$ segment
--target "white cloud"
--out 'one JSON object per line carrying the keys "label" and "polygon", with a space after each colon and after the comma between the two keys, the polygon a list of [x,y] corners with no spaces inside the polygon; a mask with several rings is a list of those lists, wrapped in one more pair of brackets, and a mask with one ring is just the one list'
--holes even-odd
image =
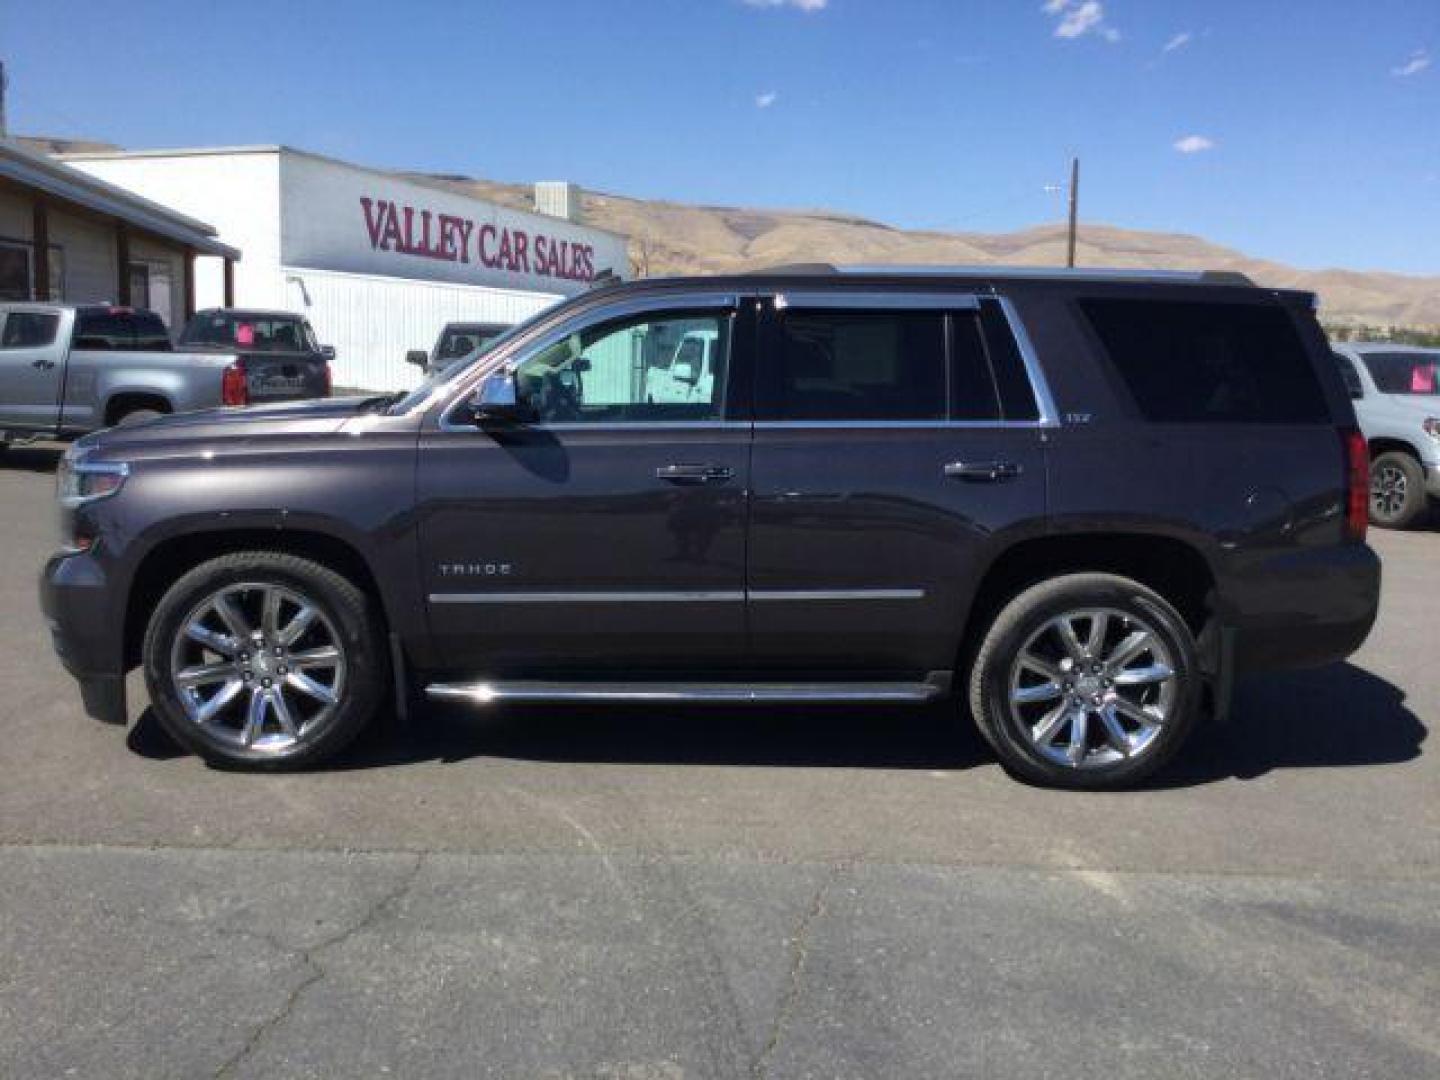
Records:
{"label": "white cloud", "polygon": [[1392,75],[1399,77],[1408,77],[1416,74],[1431,66],[1431,57],[1429,51],[1422,48],[1414,51],[1404,64],[1391,69]]}
{"label": "white cloud", "polygon": [[1176,34],[1166,43],[1162,49],[1162,53],[1167,54],[1183,47],[1190,43],[1193,38],[1192,32],[1185,31]]}
{"label": "white cloud", "polygon": [[768,109],[778,100],[779,96],[778,92],[772,91],[766,91],[756,95],[755,100],[755,106],[760,109]]}
{"label": "white cloud", "polygon": [[1065,39],[1074,39],[1093,33],[1112,43],[1117,42],[1122,38],[1120,32],[1106,22],[1102,0],[1045,0],[1041,11],[1057,18],[1053,36]]}
{"label": "white cloud", "polygon": [[1172,147],[1181,154],[1190,155],[1207,151],[1213,149],[1216,144],[1212,139],[1201,135],[1190,135],[1177,140]]}
{"label": "white cloud", "polygon": [[828,6],[829,0],[743,0],[744,5],[756,8],[773,8],[789,6],[804,12],[817,12],[823,10]]}

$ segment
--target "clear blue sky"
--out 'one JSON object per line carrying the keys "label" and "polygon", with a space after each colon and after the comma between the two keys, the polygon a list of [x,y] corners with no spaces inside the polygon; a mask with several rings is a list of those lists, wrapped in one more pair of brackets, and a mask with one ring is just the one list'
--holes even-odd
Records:
{"label": "clear blue sky", "polygon": [[95,137],[132,147],[282,142],[367,164],[464,173],[500,179],[572,179],[591,189],[716,204],[840,209],[908,227],[1002,231],[1062,218],[1062,198],[1043,189],[1063,179],[1071,152],[1084,159],[1082,219],[1131,227],[1192,232],[1250,253],[1306,266],[1440,273],[1440,0],[573,0],[474,0],[464,3],[394,2],[94,3],[59,0],[0,0],[0,53],[11,68],[10,125],[14,133]]}

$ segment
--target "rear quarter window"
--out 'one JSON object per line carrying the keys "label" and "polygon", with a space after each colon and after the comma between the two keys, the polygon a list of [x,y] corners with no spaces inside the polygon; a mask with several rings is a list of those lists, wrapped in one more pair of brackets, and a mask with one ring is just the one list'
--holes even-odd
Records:
{"label": "rear quarter window", "polygon": [[1279,306],[1266,304],[1102,298],[1081,299],[1078,305],[1145,418],[1158,422],[1317,424],[1331,422],[1326,399],[1304,343],[1289,313]]}

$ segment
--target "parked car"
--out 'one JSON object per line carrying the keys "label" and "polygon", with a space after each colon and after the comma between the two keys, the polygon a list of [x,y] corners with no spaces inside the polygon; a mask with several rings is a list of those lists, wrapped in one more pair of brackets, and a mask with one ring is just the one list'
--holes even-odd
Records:
{"label": "parked car", "polygon": [[336,355],[334,347],[320,344],[308,320],[294,312],[219,308],[199,311],[188,321],[177,342],[181,347],[196,351],[212,351],[234,356],[249,398],[256,400],[280,400],[330,396],[332,385],[331,365]]}
{"label": "parked car", "polygon": [[1372,343],[1343,343],[1334,345],[1335,356],[1352,399],[1360,426],[1369,443],[1371,480],[1370,521],[1381,527],[1402,529],[1415,525],[1440,498],[1440,350]]}
{"label": "parked car", "polygon": [[16,302],[0,304],[0,445],[41,435],[71,436],[109,426],[130,424],[168,414],[226,404],[232,405],[315,396],[311,389],[274,382],[269,364],[250,364],[236,351],[200,349],[176,350],[160,317],[151,311],[115,306]]}
{"label": "parked car", "polygon": [[452,322],[445,325],[431,350],[411,350],[406,355],[407,362],[420,367],[427,374],[439,372],[452,365],[470,359],[479,352],[487,348],[510,328],[510,324],[487,322]]}
{"label": "parked car", "polygon": [[[124,720],[124,672],[141,665],[159,722],[178,740],[216,764],[267,769],[307,766],[335,755],[383,708],[407,712],[420,696],[487,708],[508,702],[953,703],[957,716],[971,715],[1007,769],[1031,781],[1087,789],[1133,784],[1172,758],[1198,722],[1223,718],[1234,674],[1335,661],[1359,647],[1376,617],[1380,563],[1366,544],[1367,446],[1306,294],[1255,288],[1232,275],[809,269],[730,277],[639,281],[591,291],[538,315],[479,358],[405,395],[198,414],[88,436],[73,447],[61,466],[62,548],[43,571],[42,602],[59,653],[95,716]],[[636,363],[646,343],[699,329],[715,334],[718,376],[707,400],[648,402]]]}

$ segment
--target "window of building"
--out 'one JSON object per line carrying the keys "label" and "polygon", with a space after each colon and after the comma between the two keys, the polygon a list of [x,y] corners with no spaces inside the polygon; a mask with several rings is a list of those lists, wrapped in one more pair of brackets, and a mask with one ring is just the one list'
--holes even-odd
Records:
{"label": "window of building", "polygon": [[34,244],[29,242],[14,240],[0,240],[0,300],[41,300],[60,301],[64,296],[64,263],[63,250],[57,245],[50,245],[48,252],[49,282],[49,294],[44,297],[35,296],[34,257]]}
{"label": "window of building", "polygon": [[1086,299],[1079,305],[1145,417],[1159,422],[1328,423],[1328,406],[1310,358],[1289,313],[1275,305],[1130,299]]}
{"label": "window of building", "polygon": [[0,336],[0,348],[15,348],[42,347],[53,343],[58,332],[59,314],[39,312],[13,311],[3,317],[4,324]]}
{"label": "window of building", "polygon": [[[563,338],[520,363],[515,374],[520,397],[533,408],[541,422],[608,422],[716,420],[723,416],[728,366],[730,318],[729,314],[665,312],[599,324]],[[676,359],[680,351],[693,359],[685,362]]]}

